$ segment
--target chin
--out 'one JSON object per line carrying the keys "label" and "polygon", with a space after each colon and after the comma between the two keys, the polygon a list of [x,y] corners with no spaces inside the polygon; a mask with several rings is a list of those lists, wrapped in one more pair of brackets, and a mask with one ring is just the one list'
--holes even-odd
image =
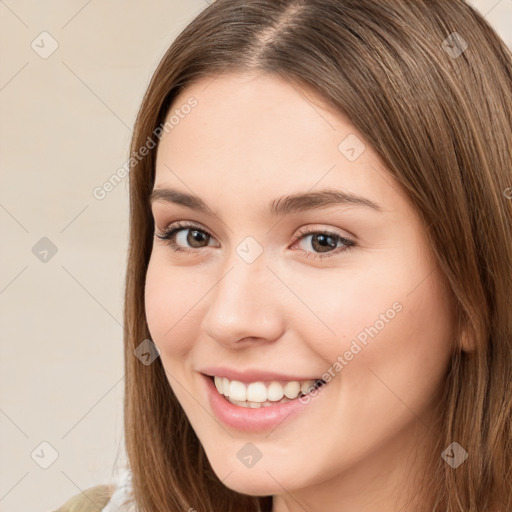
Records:
{"label": "chin", "polygon": [[274,495],[282,492],[282,487],[278,485],[274,479],[267,473],[255,475],[249,469],[244,475],[243,472],[235,472],[235,471],[222,481],[225,486],[234,491],[243,494],[251,496],[260,497]]}

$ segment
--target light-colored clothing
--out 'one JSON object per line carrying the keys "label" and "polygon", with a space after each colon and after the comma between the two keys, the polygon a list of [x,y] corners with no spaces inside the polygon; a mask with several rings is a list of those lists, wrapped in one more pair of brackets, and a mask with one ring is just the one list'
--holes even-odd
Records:
{"label": "light-colored clothing", "polygon": [[128,499],[131,488],[131,473],[129,469],[125,469],[120,472],[119,477],[116,483],[115,491],[106,506],[102,510],[102,512],[136,512],[136,507],[129,504],[123,506],[123,502]]}
{"label": "light-colored clothing", "polygon": [[103,512],[137,512],[136,507],[130,504],[122,505],[128,499],[131,489],[131,472],[127,467],[119,470],[114,483],[107,485],[98,485],[87,489],[71,498],[54,512],[98,512],[99,509]]}

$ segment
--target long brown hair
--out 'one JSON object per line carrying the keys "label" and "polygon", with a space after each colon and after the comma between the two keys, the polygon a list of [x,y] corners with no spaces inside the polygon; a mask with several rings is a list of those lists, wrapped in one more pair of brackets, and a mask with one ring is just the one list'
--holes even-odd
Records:
{"label": "long brown hair", "polygon": [[[402,186],[425,225],[425,234],[456,299],[461,348],[454,352],[441,403],[442,415],[438,445],[434,447],[431,466],[425,469],[425,505],[435,512],[476,512],[512,509],[512,53],[483,17],[463,0],[219,0],[200,13],[175,40],[156,69],[139,110],[130,150],[136,154],[161,127],[176,95],[195,80],[224,73],[262,71],[313,91],[357,128]],[[195,510],[213,512],[254,512],[271,508],[271,497],[246,496],[228,489],[216,477],[188,420],[171,389],[159,357],[150,365],[143,365],[134,355],[134,349],[149,336],[144,307],[145,276],[152,248],[154,227],[148,199],[154,183],[156,146],[143,158],[134,160],[130,174],[130,242],[125,295],[125,433],[128,458],[133,474],[134,497],[140,509],[150,512]],[[468,452],[468,459],[456,470],[443,461],[440,453],[455,440]],[[462,350],[462,337],[470,341],[473,350]]]}

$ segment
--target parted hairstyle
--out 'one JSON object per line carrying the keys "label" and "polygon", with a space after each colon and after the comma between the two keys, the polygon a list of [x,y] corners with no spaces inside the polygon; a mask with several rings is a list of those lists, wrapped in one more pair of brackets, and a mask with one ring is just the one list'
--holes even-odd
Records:
{"label": "parted hairstyle", "polygon": [[[131,154],[137,152],[164,122],[176,95],[195,80],[227,73],[264,72],[315,93],[357,128],[401,185],[422,220],[427,240],[456,300],[460,335],[471,341],[472,350],[455,349],[446,377],[437,445],[428,449],[432,460],[424,469],[422,505],[435,512],[500,512],[512,509],[512,56],[510,50],[481,14],[463,0],[218,0],[199,14],[175,39],[157,67],[140,106],[131,143]],[[223,485],[214,473],[202,447],[169,384],[160,357],[147,367],[134,356],[134,349],[150,335],[145,317],[144,298],[145,277],[155,232],[149,201],[155,175],[156,146],[130,170],[130,236],[125,295],[125,433],[128,458],[133,474],[133,497],[141,511],[152,512],[198,510],[204,512],[251,512],[271,510],[272,498],[241,495]],[[469,453],[466,461],[455,470],[441,458],[441,452],[455,440]]]}

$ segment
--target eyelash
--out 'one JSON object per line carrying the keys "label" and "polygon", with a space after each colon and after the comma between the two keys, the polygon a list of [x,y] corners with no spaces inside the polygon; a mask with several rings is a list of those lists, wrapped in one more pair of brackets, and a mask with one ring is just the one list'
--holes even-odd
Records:
{"label": "eyelash", "polygon": [[[174,252],[193,253],[201,249],[195,249],[185,248],[177,244],[174,239],[174,235],[184,229],[188,229],[198,231],[207,235],[208,237],[213,238],[208,232],[197,225],[186,222],[177,221],[164,229],[162,233],[155,233],[155,236],[164,241]],[[331,251],[324,253],[314,253],[307,251],[303,251],[307,258],[318,259],[326,259],[342,252],[350,251],[355,246],[355,242],[351,240],[329,231],[308,230],[301,227],[293,244],[312,234],[322,234],[327,235],[343,243],[346,247],[339,247]]]}

